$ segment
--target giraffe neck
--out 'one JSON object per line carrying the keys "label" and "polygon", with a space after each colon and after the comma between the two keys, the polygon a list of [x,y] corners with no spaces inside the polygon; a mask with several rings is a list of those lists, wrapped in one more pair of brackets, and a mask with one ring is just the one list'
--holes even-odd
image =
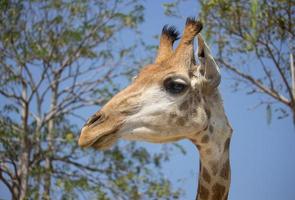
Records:
{"label": "giraffe neck", "polygon": [[[198,192],[196,198],[198,200],[227,200],[230,184],[230,168],[229,153],[228,148],[221,153],[216,156],[208,156],[208,153],[214,154],[213,150],[203,149],[205,150],[200,149],[200,167],[198,185]],[[214,159],[211,158],[214,157]]]}
{"label": "giraffe neck", "polygon": [[207,104],[206,107],[207,112],[207,116],[209,120],[207,128],[202,132],[197,134],[190,139],[195,144],[199,151],[200,155],[200,170],[198,184],[198,192],[196,198],[198,200],[227,200],[230,184],[230,169],[229,152],[230,140],[232,133],[232,129],[225,114],[222,102],[221,97],[218,91],[206,99]]}

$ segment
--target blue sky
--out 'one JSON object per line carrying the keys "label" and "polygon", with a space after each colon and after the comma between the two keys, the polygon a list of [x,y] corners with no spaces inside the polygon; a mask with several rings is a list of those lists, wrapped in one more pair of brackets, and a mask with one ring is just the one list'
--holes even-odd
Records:
{"label": "blue sky", "polygon": [[[233,127],[234,131],[231,144],[231,150],[232,182],[229,197],[230,200],[293,200],[295,199],[295,192],[294,188],[295,184],[295,130],[290,118],[279,120],[273,119],[272,124],[267,124],[265,108],[259,107],[253,110],[252,107],[258,103],[260,97],[244,95],[243,91],[235,93],[231,92],[230,84],[232,83],[228,74],[222,71],[222,80],[220,88],[224,101],[225,110]],[[194,146],[188,141],[179,141],[188,153],[185,156],[178,151],[172,153],[171,160],[164,167],[164,175],[171,180],[175,186],[182,187],[185,192],[185,200],[190,200],[195,198],[197,187],[199,156]],[[185,19],[170,18],[163,15],[163,10],[162,3],[168,1],[157,1],[145,1],[146,12],[145,21],[141,28],[143,37],[147,44],[156,44],[157,41],[153,38],[154,35],[159,34],[164,24],[174,24],[180,31],[184,25],[186,16],[196,16],[200,11],[196,1],[187,1],[179,8]],[[152,144],[141,142],[144,146],[155,151],[160,151],[162,146],[158,144]],[[122,34],[122,39],[127,43],[131,39]],[[0,184],[0,199],[4,191],[3,185]],[[85,118],[89,117],[89,113],[85,113]],[[141,56],[145,53],[140,52]]]}

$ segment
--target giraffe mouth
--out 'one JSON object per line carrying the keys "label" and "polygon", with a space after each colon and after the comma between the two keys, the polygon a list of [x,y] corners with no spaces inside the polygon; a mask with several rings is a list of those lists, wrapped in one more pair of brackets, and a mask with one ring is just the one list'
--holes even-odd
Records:
{"label": "giraffe mouth", "polygon": [[102,150],[110,148],[119,138],[118,129],[119,131],[120,126],[112,126],[109,124],[104,124],[107,125],[102,127],[103,123],[101,124],[87,125],[87,124],[82,128],[78,144],[82,147],[92,147],[99,150]]}
{"label": "giraffe mouth", "polygon": [[113,131],[108,133],[106,133],[102,136],[96,139],[90,146],[94,148],[99,150],[103,150],[108,149],[115,144],[119,137],[118,137],[116,133],[118,131],[116,130]]}

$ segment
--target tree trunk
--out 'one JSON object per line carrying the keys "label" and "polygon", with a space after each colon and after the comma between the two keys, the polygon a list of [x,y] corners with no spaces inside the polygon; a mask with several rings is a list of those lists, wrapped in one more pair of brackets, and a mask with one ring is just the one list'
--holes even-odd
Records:
{"label": "tree trunk", "polygon": [[[41,129],[40,118],[38,122],[37,120],[37,123],[35,135],[35,156],[39,157],[33,159],[39,159],[39,158],[41,155]],[[35,181],[37,183],[36,186],[37,187],[36,194],[35,193],[34,198],[35,200],[39,200],[40,198],[40,194],[41,184],[38,184],[41,182],[41,178],[42,174],[41,173],[37,173],[39,174],[36,174]],[[38,169],[41,168],[40,163],[38,160],[37,163],[36,164]],[[39,116],[41,116],[41,112],[37,112],[39,113]],[[36,103],[41,103],[40,102],[36,101],[38,102]],[[38,109],[39,107],[40,104],[38,105]]]}
{"label": "tree trunk", "polygon": [[17,180],[13,180],[12,189],[12,200],[17,200],[19,196],[19,191],[17,183]]}
{"label": "tree trunk", "polygon": [[[51,155],[53,150],[53,139],[54,137],[55,121],[53,116],[49,121],[48,124],[48,131],[47,136],[48,148],[45,160],[45,167],[46,173],[44,179],[44,188],[43,199],[49,200],[50,198],[51,179],[52,167]],[[53,80],[54,82],[51,87],[52,91],[51,103],[50,110],[52,111],[56,110],[57,106],[58,83],[59,75],[55,75]]]}
{"label": "tree trunk", "polygon": [[44,184],[44,189],[43,198],[41,199],[48,200],[50,199],[51,178],[51,171],[52,173],[51,161],[52,143],[52,132],[51,132],[53,129],[53,123],[54,122],[50,121],[48,127],[49,131],[48,132],[47,139],[48,145],[48,149],[46,154],[45,163],[45,167]]}
{"label": "tree trunk", "polygon": [[27,96],[27,90],[26,85],[23,81],[22,84],[22,96],[23,100],[22,105],[22,130],[20,154],[19,175],[20,180],[18,181],[20,182],[19,187],[19,199],[22,200],[26,199],[28,187],[29,164],[29,150],[28,129],[28,117],[29,105],[27,101],[26,102]]}
{"label": "tree trunk", "polygon": [[19,199],[22,200],[26,199],[27,194],[28,176],[28,172],[29,158],[29,154],[27,148],[27,141],[24,139],[21,144],[22,154],[21,152],[20,163],[20,182],[19,195]]}

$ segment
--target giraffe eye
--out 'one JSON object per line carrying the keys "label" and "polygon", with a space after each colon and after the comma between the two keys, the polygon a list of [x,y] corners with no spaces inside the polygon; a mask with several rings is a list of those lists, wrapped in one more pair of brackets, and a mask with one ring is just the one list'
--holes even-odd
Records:
{"label": "giraffe eye", "polygon": [[180,78],[178,78],[174,79],[170,77],[171,78],[167,78],[164,82],[164,86],[165,90],[171,94],[180,94],[186,91],[188,87],[188,86],[185,80],[184,80]]}

